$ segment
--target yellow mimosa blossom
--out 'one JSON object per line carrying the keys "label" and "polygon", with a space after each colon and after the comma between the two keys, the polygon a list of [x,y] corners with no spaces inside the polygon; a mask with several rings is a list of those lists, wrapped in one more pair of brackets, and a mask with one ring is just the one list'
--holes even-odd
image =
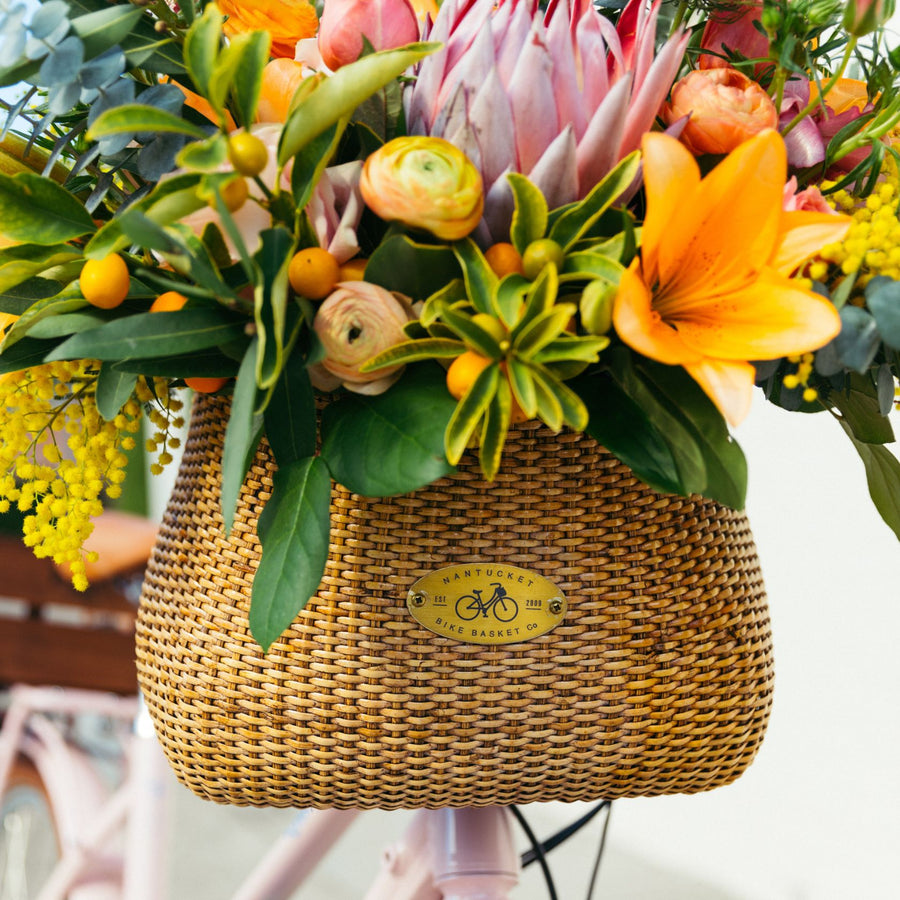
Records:
{"label": "yellow mimosa blossom", "polygon": [[637,352],[662,363],[683,366],[707,393],[732,425],[738,424],[750,410],[755,372],[751,360],[775,359],[818,349],[838,334],[842,325],[835,306],[789,275],[827,244],[842,239],[850,225],[847,217],[806,211],[784,212],[781,201],[787,174],[785,143],[775,131],[769,129],[739,146],[703,179],[692,155],[675,139],[660,133],[647,134],[643,141],[644,177],[648,205],[640,253],[622,277],[614,311],[614,324],[619,337]]}

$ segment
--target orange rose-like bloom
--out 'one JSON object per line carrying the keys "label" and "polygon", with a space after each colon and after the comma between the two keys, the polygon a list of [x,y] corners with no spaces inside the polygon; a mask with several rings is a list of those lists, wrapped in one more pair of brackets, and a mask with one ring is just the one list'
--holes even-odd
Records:
{"label": "orange rose-like bloom", "polygon": [[735,69],[726,67],[692,71],[672,88],[671,101],[662,108],[663,119],[669,125],[686,116],[691,116],[679,138],[694,155],[729,153],[742,143],[765,129],[778,127],[779,115],[772,100],[757,83]]}
{"label": "orange rose-like bloom", "polygon": [[321,363],[309,369],[314,386],[324,390],[332,390],[340,385],[357,393],[375,395],[385,391],[397,380],[404,367],[400,365],[383,368],[371,373],[361,373],[360,368],[365,362],[384,350],[406,339],[402,328],[412,317],[409,307],[389,291],[371,283],[360,281],[339,283],[336,290],[327,297],[318,309],[312,326],[322,345],[325,356]]}
{"label": "orange rose-like bloom", "polygon": [[219,0],[218,6],[221,12],[228,17],[224,24],[225,35],[232,36],[256,30],[267,31],[271,37],[271,56],[294,59],[297,41],[315,36],[318,24],[318,19],[313,5],[305,0]]}
{"label": "orange rose-like bloom", "polygon": [[265,123],[282,122],[286,120],[292,98],[300,84],[309,73],[301,62],[292,59],[278,58],[270,61],[263,70],[260,96],[257,113],[257,120]]}
{"label": "orange rose-like bloom", "polygon": [[387,221],[399,221],[411,227],[423,229],[444,240],[458,240],[469,234],[481,220],[484,200],[481,175],[464,153],[447,141],[440,138],[409,136],[394,139],[369,156],[364,165],[359,187],[364,201],[378,216]]}

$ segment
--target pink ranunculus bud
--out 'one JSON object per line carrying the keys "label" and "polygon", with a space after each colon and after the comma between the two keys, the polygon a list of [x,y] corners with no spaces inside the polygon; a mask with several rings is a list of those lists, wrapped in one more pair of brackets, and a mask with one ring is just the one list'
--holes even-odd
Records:
{"label": "pink ranunculus bud", "polygon": [[383,393],[400,377],[403,365],[392,366],[369,373],[360,372],[360,366],[382,351],[406,339],[403,326],[413,318],[412,311],[403,298],[379,286],[363,281],[340,282],[336,289],[319,306],[312,326],[324,349],[324,359],[310,370],[313,385],[328,391],[341,384],[350,391],[371,395]]}
{"label": "pink ranunculus bud", "polygon": [[691,116],[679,138],[695,155],[729,153],[746,140],[766,129],[778,127],[779,114],[772,100],[756,82],[731,67],[692,71],[673,86],[670,102],[664,105],[662,112],[665,122],[670,125],[686,116]]}
{"label": "pink ranunculus bud", "polygon": [[376,51],[392,49],[419,40],[420,25],[413,5],[407,0],[326,0],[318,34],[318,45],[324,62],[333,71],[358,59],[363,49],[364,36]]}
{"label": "pink ranunculus bud", "polygon": [[842,24],[848,33],[857,37],[865,36],[883,25],[893,16],[895,8],[895,0],[849,0],[845,9]]}
{"label": "pink ranunculus bud", "polygon": [[793,175],[785,185],[783,196],[783,208],[785,212],[800,211],[823,213],[838,215],[837,211],[829,205],[817,185],[812,185],[802,190],[798,190],[797,178]]}
{"label": "pink ranunculus bud", "polygon": [[463,152],[443,138],[408,136],[394,139],[370,155],[364,163],[360,184],[363,199],[373,212],[386,221],[398,221],[411,227],[425,230],[444,240],[458,240],[470,234],[481,220],[484,201],[482,179],[477,169]]}

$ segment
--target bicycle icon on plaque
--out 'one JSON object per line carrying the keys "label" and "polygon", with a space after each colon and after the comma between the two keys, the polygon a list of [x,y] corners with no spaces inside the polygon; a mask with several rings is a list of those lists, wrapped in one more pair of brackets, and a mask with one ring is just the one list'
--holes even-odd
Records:
{"label": "bicycle icon on plaque", "polygon": [[506,591],[504,587],[498,582],[494,582],[490,585],[494,589],[491,596],[486,600],[482,599],[483,589],[473,588],[472,593],[460,596],[457,600],[455,606],[456,615],[463,621],[472,621],[482,614],[486,619],[491,612],[498,621],[506,623],[513,621],[518,614],[519,609],[518,604]]}

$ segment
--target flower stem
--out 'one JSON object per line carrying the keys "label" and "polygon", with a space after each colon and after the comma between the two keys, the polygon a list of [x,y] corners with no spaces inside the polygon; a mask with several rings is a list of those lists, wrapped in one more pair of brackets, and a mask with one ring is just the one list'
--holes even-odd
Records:
{"label": "flower stem", "polygon": [[820,103],[842,77],[848,65],[858,40],[856,36],[852,34],[847,44],[839,67],[822,89],[820,94],[808,103],[781,132],[783,138],[808,115],[813,112]]}
{"label": "flower stem", "polygon": [[681,0],[677,9],[670,28],[669,36],[674,35],[685,19],[689,6],[688,0]]}

